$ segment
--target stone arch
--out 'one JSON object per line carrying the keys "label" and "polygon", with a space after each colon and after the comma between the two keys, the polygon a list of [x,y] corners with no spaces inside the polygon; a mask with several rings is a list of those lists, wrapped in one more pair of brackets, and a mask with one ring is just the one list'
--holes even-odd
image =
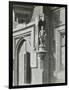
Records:
{"label": "stone arch", "polygon": [[19,45],[20,47],[20,43],[21,44],[25,41],[27,41],[23,38],[25,37],[21,37],[17,43],[15,51],[16,50],[17,52]]}
{"label": "stone arch", "polygon": [[[19,59],[19,54],[21,52],[21,48],[23,47],[24,42],[28,41],[24,37],[21,37],[18,42],[16,46],[16,60],[17,62],[16,63],[17,64],[17,85],[20,85],[20,79],[19,79],[20,72],[19,71],[20,69],[19,68],[20,68],[20,64],[19,65],[20,61],[19,60],[22,60],[22,59]],[[29,79],[28,76],[25,77],[25,79],[28,78]],[[25,83],[27,83],[27,81],[25,80]],[[28,83],[30,83],[30,81],[28,80]],[[28,52],[29,55],[31,54]],[[25,58],[26,58],[26,55],[25,55]],[[31,77],[30,74],[29,77]],[[24,63],[26,63],[26,61]],[[29,65],[29,67],[31,66]],[[30,72],[31,70],[29,71]],[[29,42],[28,43],[29,43]],[[23,56],[24,57],[24,56]],[[24,60],[24,59],[23,59]],[[29,63],[30,64],[30,63]],[[23,66],[24,66],[24,65]],[[30,69],[31,69],[31,68]],[[27,70],[28,71],[28,70]]]}

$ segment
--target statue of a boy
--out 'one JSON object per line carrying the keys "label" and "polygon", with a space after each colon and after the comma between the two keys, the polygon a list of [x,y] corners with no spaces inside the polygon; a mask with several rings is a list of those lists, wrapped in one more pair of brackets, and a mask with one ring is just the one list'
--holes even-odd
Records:
{"label": "statue of a boy", "polygon": [[41,26],[41,31],[40,29],[39,36],[40,46],[41,46],[45,45],[46,35],[45,30],[43,30],[43,26]]}

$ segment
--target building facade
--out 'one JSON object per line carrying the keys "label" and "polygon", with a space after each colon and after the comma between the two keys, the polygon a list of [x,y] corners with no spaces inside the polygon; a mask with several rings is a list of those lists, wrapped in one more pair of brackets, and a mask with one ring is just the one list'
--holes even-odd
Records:
{"label": "building facade", "polygon": [[13,86],[21,85],[25,85],[42,84],[60,83],[64,83],[65,81],[65,7],[57,7],[49,6],[31,5],[13,5]]}

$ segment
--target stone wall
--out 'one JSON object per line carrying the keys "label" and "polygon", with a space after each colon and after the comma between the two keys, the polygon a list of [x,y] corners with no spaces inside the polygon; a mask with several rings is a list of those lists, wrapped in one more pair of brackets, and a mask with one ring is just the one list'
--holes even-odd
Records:
{"label": "stone wall", "polygon": [[[56,28],[57,28],[63,25],[64,27],[65,25],[65,9],[63,8],[58,8],[55,10],[50,10],[49,6],[47,9],[47,7],[45,8],[42,6],[35,6],[32,17],[31,18],[31,22],[35,22],[35,30],[34,35],[35,33],[34,37],[35,35],[34,42],[35,42],[34,47],[32,51],[32,53],[35,53],[32,55],[36,57],[34,58],[33,56],[32,59],[33,64],[31,66],[31,84],[35,84],[50,83],[60,82],[62,81],[58,80],[59,76],[55,75],[56,69],[56,51],[57,53],[56,48],[56,41],[55,34]],[[39,16],[40,14],[44,14],[44,18],[46,22],[46,26],[45,28],[47,36],[46,41],[46,49],[47,51],[45,59],[43,62],[44,62],[44,69],[45,69],[44,73],[40,67],[41,63],[39,59],[37,54],[38,50],[38,24]],[[26,25],[25,27],[27,27]]]}
{"label": "stone wall", "polygon": [[[56,51],[56,47],[57,49],[56,44],[56,39],[55,35],[56,29],[57,29],[59,28],[57,27],[62,28],[62,26],[65,26],[65,8],[57,8],[57,9],[52,11],[49,16],[49,54],[50,68],[49,66],[50,72],[50,82],[52,83],[57,82],[55,83],[65,82],[63,80],[64,76],[63,78],[58,80],[59,77],[60,79],[61,75],[63,75],[63,71],[62,73],[60,72],[58,72],[62,74],[60,75],[56,75],[55,77],[54,72],[55,74],[57,64],[56,61],[57,63],[56,57],[57,59],[56,55],[58,51]],[[60,62],[60,60],[62,59],[58,59],[58,62]],[[57,44],[60,45],[60,44],[61,43]],[[57,67],[58,69],[59,67],[60,66]],[[58,57],[60,58],[60,56]],[[64,27],[64,29],[65,29],[65,28]],[[61,29],[61,30],[62,30],[63,29]],[[58,38],[59,38],[59,37],[58,36]],[[60,52],[60,51],[59,50],[59,52]]]}

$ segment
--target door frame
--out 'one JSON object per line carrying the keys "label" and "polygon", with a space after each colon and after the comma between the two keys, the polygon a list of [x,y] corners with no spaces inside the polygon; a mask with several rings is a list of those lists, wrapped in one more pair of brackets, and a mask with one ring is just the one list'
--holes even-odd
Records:
{"label": "door frame", "polygon": [[61,34],[64,33],[65,33],[65,25],[61,25],[63,26],[60,26],[54,29],[54,33],[56,46],[56,50],[55,54],[56,52],[55,57],[56,58],[55,65],[55,69],[54,76],[56,76],[57,78],[57,76],[60,71],[60,65],[61,53],[60,55],[61,51],[60,53],[61,47],[61,42],[60,44]]}

